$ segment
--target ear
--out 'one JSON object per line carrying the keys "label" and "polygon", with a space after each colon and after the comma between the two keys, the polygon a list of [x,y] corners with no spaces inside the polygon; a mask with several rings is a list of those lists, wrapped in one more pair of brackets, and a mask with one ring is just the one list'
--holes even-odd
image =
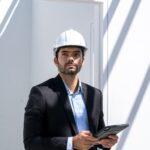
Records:
{"label": "ear", "polygon": [[54,62],[57,67],[58,64],[58,58],[56,57],[54,57]]}
{"label": "ear", "polygon": [[85,61],[84,56],[82,59],[82,66],[83,66]]}

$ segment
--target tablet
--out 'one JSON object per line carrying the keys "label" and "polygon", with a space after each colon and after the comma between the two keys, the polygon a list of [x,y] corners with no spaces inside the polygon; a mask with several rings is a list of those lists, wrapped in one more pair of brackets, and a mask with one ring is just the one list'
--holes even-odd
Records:
{"label": "tablet", "polygon": [[118,125],[114,125],[106,126],[99,131],[97,132],[99,133],[95,134],[95,137],[99,139],[107,138],[109,135],[113,135],[117,134],[121,131],[128,127],[130,125],[128,124],[120,124]]}

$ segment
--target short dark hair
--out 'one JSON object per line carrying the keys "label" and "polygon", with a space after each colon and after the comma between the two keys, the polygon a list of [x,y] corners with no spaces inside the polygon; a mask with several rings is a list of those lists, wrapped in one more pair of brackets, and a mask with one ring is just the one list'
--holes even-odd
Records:
{"label": "short dark hair", "polygon": [[60,47],[56,50],[55,55],[55,57],[58,58],[58,54],[61,48],[70,47],[76,47],[80,48],[82,53],[83,57],[85,56],[85,48],[80,46],[62,46],[64,47]]}

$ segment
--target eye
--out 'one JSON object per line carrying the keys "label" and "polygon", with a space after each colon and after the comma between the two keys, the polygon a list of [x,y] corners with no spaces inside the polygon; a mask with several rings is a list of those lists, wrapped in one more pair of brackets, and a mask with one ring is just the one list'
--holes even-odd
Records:
{"label": "eye", "polygon": [[78,52],[76,53],[74,53],[74,57],[76,58],[80,57],[80,53]]}
{"label": "eye", "polygon": [[63,54],[62,52],[62,56],[68,56],[68,54],[64,52]]}

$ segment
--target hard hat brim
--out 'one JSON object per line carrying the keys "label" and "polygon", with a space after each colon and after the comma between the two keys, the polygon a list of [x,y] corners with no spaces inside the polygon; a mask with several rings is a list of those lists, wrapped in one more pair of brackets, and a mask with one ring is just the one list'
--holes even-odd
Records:
{"label": "hard hat brim", "polygon": [[78,47],[85,51],[87,50],[87,48],[83,46],[77,45],[63,45],[65,46],[61,46],[53,49],[55,53],[62,48],[69,47]]}

